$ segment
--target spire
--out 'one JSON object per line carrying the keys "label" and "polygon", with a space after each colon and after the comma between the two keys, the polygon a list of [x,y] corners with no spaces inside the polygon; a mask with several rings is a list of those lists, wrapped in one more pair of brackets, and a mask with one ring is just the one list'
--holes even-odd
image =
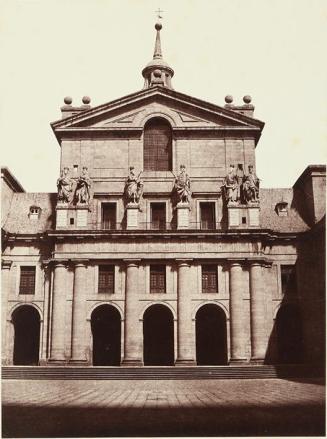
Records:
{"label": "spire", "polygon": [[171,80],[174,74],[173,69],[163,60],[161,46],[160,31],[162,28],[162,24],[158,22],[155,24],[156,34],[155,45],[154,49],[153,60],[149,62],[143,70],[142,74],[145,80],[144,88],[148,88],[154,86],[161,86],[166,87],[172,89]]}
{"label": "spire", "polygon": [[162,29],[162,25],[161,23],[157,23],[155,24],[156,34],[156,38],[154,52],[153,59],[162,58],[161,44],[160,35],[160,30]]}

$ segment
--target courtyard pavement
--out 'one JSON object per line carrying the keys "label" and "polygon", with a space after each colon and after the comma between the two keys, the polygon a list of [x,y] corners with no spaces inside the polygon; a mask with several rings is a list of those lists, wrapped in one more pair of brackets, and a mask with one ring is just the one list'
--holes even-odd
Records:
{"label": "courtyard pavement", "polygon": [[284,436],[294,435],[301,436],[325,436],[325,388],[321,379],[307,380],[253,379],[237,380],[228,380],[172,380],[120,381],[83,380],[75,381],[53,380],[3,380],[2,385],[2,400],[3,406],[2,431],[3,437],[37,437],[150,436]]}

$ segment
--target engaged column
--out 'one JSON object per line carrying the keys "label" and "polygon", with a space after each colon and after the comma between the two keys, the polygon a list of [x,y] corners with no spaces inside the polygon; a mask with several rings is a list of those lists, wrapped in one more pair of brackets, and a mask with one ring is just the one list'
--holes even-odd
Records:
{"label": "engaged column", "polygon": [[194,357],[195,347],[195,339],[192,327],[191,304],[191,281],[189,277],[190,265],[190,261],[182,260],[178,261],[178,286],[177,299],[178,303],[177,310],[178,314],[177,319],[177,330],[178,334],[177,339],[178,344],[177,347],[177,356],[176,365],[184,366],[185,365],[194,365],[195,363]]}
{"label": "engaged column", "polygon": [[138,299],[138,266],[139,260],[125,260],[126,264],[126,284],[125,307],[125,319],[124,350],[124,359],[122,364],[126,366],[143,365],[142,338],[142,333],[139,320]]}
{"label": "engaged column", "polygon": [[242,273],[242,268],[240,262],[231,262],[230,269],[230,327],[231,355],[230,362],[241,362],[245,361],[244,344],[244,339],[243,334],[244,330],[243,319],[243,302],[242,279],[241,277]]}

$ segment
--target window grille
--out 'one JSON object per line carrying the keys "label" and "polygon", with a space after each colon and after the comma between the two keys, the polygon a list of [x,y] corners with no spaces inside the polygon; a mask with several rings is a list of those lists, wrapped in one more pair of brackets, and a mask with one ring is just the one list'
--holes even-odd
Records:
{"label": "window grille", "polygon": [[99,266],[98,287],[98,293],[106,293],[113,294],[114,292],[114,266],[109,265],[105,265],[103,266]]}
{"label": "window grille", "polygon": [[217,266],[211,265],[205,265],[203,266],[202,267],[202,292],[205,293],[217,293],[218,289],[217,268]]}
{"label": "window grille", "polygon": [[150,266],[150,293],[165,293],[166,291],[166,267],[163,265],[152,265],[154,266]]}
{"label": "window grille", "polygon": [[170,124],[162,119],[155,118],[150,120],[146,125],[144,131],[144,170],[161,171],[168,171],[172,169],[172,136]]}
{"label": "window grille", "polygon": [[35,274],[36,270],[35,266],[30,267],[26,266],[21,266],[20,269],[20,279],[19,294],[35,294]]}

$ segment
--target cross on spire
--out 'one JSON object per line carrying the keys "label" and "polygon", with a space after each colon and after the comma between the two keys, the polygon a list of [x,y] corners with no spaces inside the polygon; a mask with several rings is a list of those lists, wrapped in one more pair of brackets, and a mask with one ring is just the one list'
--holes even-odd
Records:
{"label": "cross on spire", "polygon": [[159,8],[158,9],[158,10],[154,12],[157,14],[157,18],[160,19],[164,18],[162,17],[162,13],[165,12]]}

